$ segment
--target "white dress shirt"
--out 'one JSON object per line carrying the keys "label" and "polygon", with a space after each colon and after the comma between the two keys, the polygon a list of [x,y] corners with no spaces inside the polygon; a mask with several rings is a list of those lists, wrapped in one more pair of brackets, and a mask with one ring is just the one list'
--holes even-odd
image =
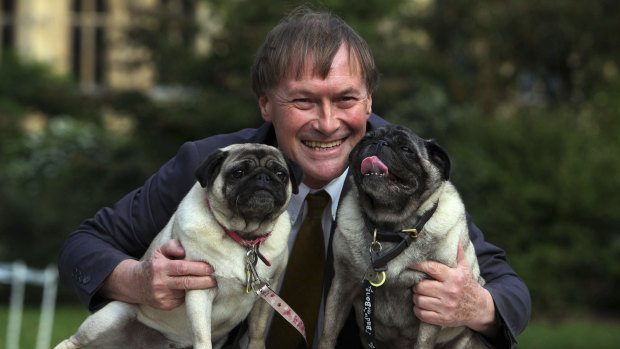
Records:
{"label": "white dress shirt", "polygon": [[[330,203],[323,213],[322,218],[322,223],[325,246],[325,256],[327,252],[332,224],[335,220],[338,206],[342,190],[348,174],[348,169],[338,177],[333,180],[323,188],[319,189],[312,189],[304,184],[300,184],[298,194],[294,194],[291,199],[287,211],[289,214],[292,228],[289,238],[289,257],[293,248],[296,237],[307,214],[307,209],[306,196],[310,193],[314,193],[321,190],[325,190],[330,195]],[[324,303],[325,295],[323,295],[318,320],[317,329],[313,343],[313,348],[317,347],[319,339],[322,333],[324,320]],[[243,347],[247,347],[248,339],[246,334],[240,344]],[[269,318],[269,326],[273,316],[280,316],[275,310]],[[277,290],[273,290],[279,293],[282,282],[280,282]],[[260,299],[256,301],[264,301]]]}

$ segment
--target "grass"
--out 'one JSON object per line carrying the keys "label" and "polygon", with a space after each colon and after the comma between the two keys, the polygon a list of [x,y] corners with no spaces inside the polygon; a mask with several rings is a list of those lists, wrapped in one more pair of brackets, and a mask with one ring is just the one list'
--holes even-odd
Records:
{"label": "grass", "polygon": [[[592,348],[603,349],[617,348],[620,341],[620,321],[605,321],[588,318],[578,319],[572,319],[554,322],[539,320],[532,321],[528,327],[518,338],[519,342],[517,349],[586,349]],[[55,316],[52,337],[52,347],[72,334],[87,316],[88,312],[80,306],[62,306],[57,308]],[[39,308],[26,308],[23,315],[20,348],[35,348],[36,334],[39,318]],[[5,349],[6,329],[8,318],[8,306],[0,306],[0,349]]]}
{"label": "grass", "polygon": [[[51,342],[52,349],[58,343],[72,335],[82,322],[88,315],[88,311],[79,305],[67,306],[58,307],[55,314]],[[35,348],[39,323],[39,308],[34,308],[26,307],[23,314],[20,338],[20,348],[27,349]],[[4,349],[6,342],[6,334],[8,318],[8,306],[4,305],[0,307],[0,349]]]}
{"label": "grass", "polygon": [[620,341],[620,321],[616,320],[614,321],[598,320],[585,317],[587,318],[565,320],[557,322],[543,321],[533,321],[518,338],[519,343],[517,347],[519,349],[541,348],[550,349],[588,349],[592,348],[603,349],[617,348]]}

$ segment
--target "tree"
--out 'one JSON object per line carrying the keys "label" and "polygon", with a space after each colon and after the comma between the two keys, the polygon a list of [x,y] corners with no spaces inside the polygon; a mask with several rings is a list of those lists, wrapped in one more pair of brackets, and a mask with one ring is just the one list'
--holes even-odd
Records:
{"label": "tree", "polygon": [[[611,0],[593,2],[512,0],[505,1],[421,0],[355,1],[324,0],[318,6],[341,16],[369,42],[382,76],[379,88],[373,96],[373,111],[390,121],[408,126],[425,138],[435,138],[451,153],[454,165],[453,177],[475,222],[481,227],[489,241],[507,249],[509,261],[530,287],[537,313],[561,314],[576,306],[591,310],[620,309],[618,297],[620,245],[617,231],[620,204],[613,194],[619,190],[620,81],[618,77],[619,46],[610,33],[619,31],[618,4]],[[262,122],[250,84],[249,71],[254,55],[268,31],[292,8],[307,1],[204,0],[211,10],[209,19],[194,21],[182,13],[160,8],[136,13],[127,37],[133,44],[149,52],[147,64],[154,66],[159,85],[181,92],[176,99],[155,99],[139,92],[106,92],[97,96],[84,96],[70,81],[51,76],[45,69],[4,58],[0,71],[0,229],[5,232],[0,239],[0,252],[7,258],[26,255],[29,263],[41,265],[52,262],[67,234],[103,205],[110,205],[146,179],[186,141],[257,125]],[[42,115],[46,122],[38,134],[23,133],[23,121],[32,115]],[[120,116],[130,127],[120,133],[110,131],[109,116]],[[209,51],[194,51],[193,40],[206,32],[210,40]]]}

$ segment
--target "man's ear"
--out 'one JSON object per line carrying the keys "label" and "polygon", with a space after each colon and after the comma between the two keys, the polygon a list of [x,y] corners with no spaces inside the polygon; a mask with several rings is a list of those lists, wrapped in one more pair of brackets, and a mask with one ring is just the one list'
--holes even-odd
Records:
{"label": "man's ear", "polygon": [[434,164],[440,171],[444,180],[449,180],[451,168],[451,161],[449,155],[446,150],[441,147],[433,140],[426,140],[425,144],[428,154],[430,162]]}
{"label": "man's ear", "polygon": [[281,152],[287,164],[288,169],[289,173],[289,177],[292,185],[292,194],[298,194],[299,190],[299,186],[301,183],[304,175],[301,166],[292,160],[283,152]]}
{"label": "man's ear", "polygon": [[218,149],[211,153],[203,163],[196,169],[195,174],[197,179],[203,188],[209,187],[212,185],[220,171],[221,166],[229,153]]}
{"label": "man's ear", "polygon": [[270,113],[269,114],[270,107],[269,103],[271,102],[268,96],[267,95],[263,95],[259,97],[259,106],[263,120],[267,122],[271,122],[272,120]]}
{"label": "man's ear", "polygon": [[369,117],[371,115],[372,111],[372,96],[369,94],[368,93],[366,104],[366,108],[367,116]]}

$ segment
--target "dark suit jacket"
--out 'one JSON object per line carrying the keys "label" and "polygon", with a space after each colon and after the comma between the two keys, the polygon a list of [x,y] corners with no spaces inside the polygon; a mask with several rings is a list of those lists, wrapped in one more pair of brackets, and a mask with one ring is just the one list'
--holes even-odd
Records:
{"label": "dark suit jacket", "polygon": [[[212,150],[236,143],[261,143],[277,146],[274,128],[269,122],[256,129],[245,129],[231,134],[219,135],[183,144],[176,156],[165,164],[139,188],[131,192],[120,200],[112,207],[103,208],[79,226],[78,230],[69,236],[62,249],[58,259],[60,279],[78,294],[80,301],[93,312],[111,301],[100,296],[97,292],[107,277],[121,261],[129,258],[138,259],[144,254],[152,240],[165,225],[174,212],[177,206],[195,182],[194,171]],[[487,282],[485,287],[492,295],[503,332],[502,338],[497,338],[489,343],[496,347],[511,347],[516,341],[516,335],[523,331],[529,320],[531,309],[531,301],[527,287],[507,263],[504,251],[485,241],[482,232],[469,220],[470,235],[476,250],[482,275]],[[372,113],[368,123],[368,131],[388,123]],[[332,266],[328,261],[326,288],[331,284]],[[331,245],[327,258],[331,258]]]}

